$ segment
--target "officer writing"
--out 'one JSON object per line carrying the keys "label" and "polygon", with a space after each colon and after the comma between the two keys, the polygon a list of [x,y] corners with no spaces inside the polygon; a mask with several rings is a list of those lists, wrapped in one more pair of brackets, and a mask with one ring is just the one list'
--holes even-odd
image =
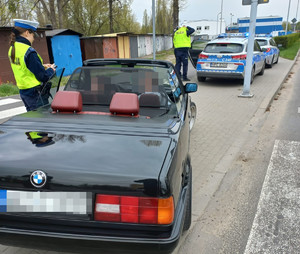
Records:
{"label": "officer writing", "polygon": [[35,38],[38,34],[36,32],[39,23],[37,22],[26,20],[14,19],[14,27],[10,39],[10,47],[8,55],[17,85],[19,89],[20,96],[25,106],[27,111],[34,110],[43,105],[43,100],[42,98],[44,89],[43,85],[55,74],[55,65],[47,64],[43,64],[43,60],[32,46]]}
{"label": "officer writing", "polygon": [[190,81],[187,76],[188,68],[188,50],[191,46],[191,41],[190,36],[195,30],[192,28],[188,26],[182,26],[176,28],[173,39],[174,49],[174,53],[176,58],[176,62],[175,67],[178,73],[181,75],[181,65],[182,67],[182,77],[183,81]]}

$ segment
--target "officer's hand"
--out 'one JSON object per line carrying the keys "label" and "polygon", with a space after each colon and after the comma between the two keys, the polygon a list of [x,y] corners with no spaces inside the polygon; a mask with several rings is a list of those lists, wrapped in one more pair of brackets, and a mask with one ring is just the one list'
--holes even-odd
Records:
{"label": "officer's hand", "polygon": [[49,66],[51,67],[49,68],[51,68],[55,71],[56,71],[56,67],[58,67],[54,64],[53,64]]}
{"label": "officer's hand", "polygon": [[51,64],[43,64],[43,65],[45,69],[50,68],[51,68]]}

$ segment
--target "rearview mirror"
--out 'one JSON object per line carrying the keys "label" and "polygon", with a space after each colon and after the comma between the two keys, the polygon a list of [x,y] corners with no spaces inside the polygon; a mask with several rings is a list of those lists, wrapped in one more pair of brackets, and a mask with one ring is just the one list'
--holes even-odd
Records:
{"label": "rearview mirror", "polygon": [[198,87],[197,83],[186,83],[185,86],[185,92],[187,93],[191,93],[196,92]]}

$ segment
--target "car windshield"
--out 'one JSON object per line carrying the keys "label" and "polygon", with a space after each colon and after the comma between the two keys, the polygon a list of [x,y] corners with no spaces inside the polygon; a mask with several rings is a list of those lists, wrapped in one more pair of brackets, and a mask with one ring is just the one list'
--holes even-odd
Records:
{"label": "car windshield", "polygon": [[[140,108],[146,107],[148,108],[157,109],[158,116],[159,114],[158,110],[163,111],[172,111],[172,109],[176,109],[175,100],[176,89],[175,86],[178,86],[178,79],[170,72],[170,68],[163,67],[141,66],[130,67],[118,65],[112,66],[86,66],[76,69],[68,81],[64,90],[71,91],[79,91],[82,96],[82,103],[86,110],[93,110],[108,111],[112,97],[116,92],[127,93],[134,93],[138,95],[140,102]],[[144,100],[140,100],[142,96]],[[150,115],[148,111],[146,115]]]}
{"label": "car windshield", "polygon": [[204,50],[205,53],[241,53],[243,50],[243,46],[242,44],[234,43],[209,43],[211,44],[207,44]]}
{"label": "car windshield", "polygon": [[257,39],[257,43],[258,42],[260,46],[264,46],[268,45],[268,44],[267,40]]}

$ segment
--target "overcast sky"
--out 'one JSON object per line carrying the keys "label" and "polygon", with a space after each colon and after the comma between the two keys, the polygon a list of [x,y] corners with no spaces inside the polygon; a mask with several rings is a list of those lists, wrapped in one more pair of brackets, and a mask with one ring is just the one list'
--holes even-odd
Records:
{"label": "overcast sky", "polygon": [[[187,0],[187,3],[184,9],[180,13],[180,22],[186,20],[188,21],[205,19],[212,20],[217,20],[217,15],[221,10],[221,2],[223,1],[223,18],[225,19],[226,25],[229,25],[232,17],[232,22],[237,22],[237,18],[246,17],[250,17],[250,6],[242,6],[242,0]],[[257,16],[278,16],[283,17],[284,22],[287,19],[289,2],[290,2],[289,21],[296,17],[299,22],[300,18],[300,5],[297,9],[298,4],[300,0],[269,0],[269,3],[265,4],[259,4],[257,10]],[[142,23],[143,15],[145,8],[150,16],[152,9],[152,0],[133,0],[132,7],[133,12],[136,17],[138,22]],[[231,16],[230,13],[234,15],[235,16]]]}

